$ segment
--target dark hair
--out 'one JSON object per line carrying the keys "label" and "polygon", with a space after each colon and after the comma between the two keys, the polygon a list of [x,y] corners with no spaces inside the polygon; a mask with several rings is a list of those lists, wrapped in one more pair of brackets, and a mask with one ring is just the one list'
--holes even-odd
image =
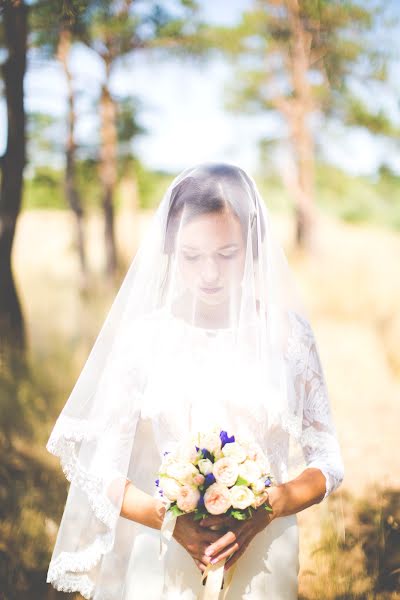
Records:
{"label": "dark hair", "polygon": [[[171,194],[165,234],[164,252],[169,255],[173,253],[176,235],[182,213],[185,209],[185,221],[187,222],[203,214],[223,212],[227,210],[231,211],[240,221],[244,237],[246,240],[249,215],[252,215],[251,227],[252,237],[253,257],[258,258],[258,246],[256,220],[257,216],[257,205],[258,201],[251,181],[243,170],[230,164],[220,164],[205,165],[195,170],[194,174],[185,178],[174,187]],[[265,225],[262,216],[261,210],[259,210],[261,233],[261,238],[264,239]],[[250,195],[252,200],[250,204],[243,201],[244,194]]]}

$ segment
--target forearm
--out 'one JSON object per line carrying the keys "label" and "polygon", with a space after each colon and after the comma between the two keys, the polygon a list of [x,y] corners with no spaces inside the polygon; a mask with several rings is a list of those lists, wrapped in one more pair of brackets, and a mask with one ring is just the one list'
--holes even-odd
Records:
{"label": "forearm", "polygon": [[324,498],[326,487],[325,477],[318,468],[306,468],[298,477],[288,482],[274,486],[269,489],[269,499],[272,510],[272,514],[273,518],[290,515],[299,512],[312,505],[320,502]]}
{"label": "forearm", "polygon": [[127,480],[125,491],[120,514],[121,516],[154,529],[161,529],[161,527],[165,513],[165,507],[162,501],[146,493],[138,488],[131,482]]}

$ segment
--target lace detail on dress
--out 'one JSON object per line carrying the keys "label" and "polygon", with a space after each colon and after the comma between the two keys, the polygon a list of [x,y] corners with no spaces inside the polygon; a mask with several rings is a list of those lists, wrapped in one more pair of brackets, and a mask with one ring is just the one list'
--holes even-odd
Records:
{"label": "lace detail on dress", "polygon": [[326,490],[324,498],[338,488],[344,478],[344,468],[336,430],[333,419],[323,371],[314,335],[310,324],[296,313],[290,313],[291,330],[289,338],[286,357],[296,375],[295,384],[297,401],[302,408],[302,432],[299,440],[307,466],[319,468],[326,478]]}

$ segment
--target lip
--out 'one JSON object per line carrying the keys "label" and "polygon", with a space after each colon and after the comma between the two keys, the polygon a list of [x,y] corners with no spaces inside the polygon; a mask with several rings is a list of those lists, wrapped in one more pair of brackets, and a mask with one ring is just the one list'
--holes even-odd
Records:
{"label": "lip", "polygon": [[218,292],[222,290],[223,289],[222,287],[210,288],[201,287],[200,289],[205,293],[209,294],[213,294]]}

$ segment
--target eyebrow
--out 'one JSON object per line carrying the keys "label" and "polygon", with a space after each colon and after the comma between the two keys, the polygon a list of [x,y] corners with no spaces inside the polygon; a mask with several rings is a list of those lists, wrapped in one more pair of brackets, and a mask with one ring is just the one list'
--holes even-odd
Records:
{"label": "eyebrow", "polygon": [[[235,248],[235,249],[239,248],[239,245],[234,243],[230,243],[232,244],[227,244],[218,248],[218,250],[221,250],[231,248]],[[183,250],[184,249],[193,250],[198,250],[198,248],[196,247],[191,246],[187,245],[182,245]]]}

